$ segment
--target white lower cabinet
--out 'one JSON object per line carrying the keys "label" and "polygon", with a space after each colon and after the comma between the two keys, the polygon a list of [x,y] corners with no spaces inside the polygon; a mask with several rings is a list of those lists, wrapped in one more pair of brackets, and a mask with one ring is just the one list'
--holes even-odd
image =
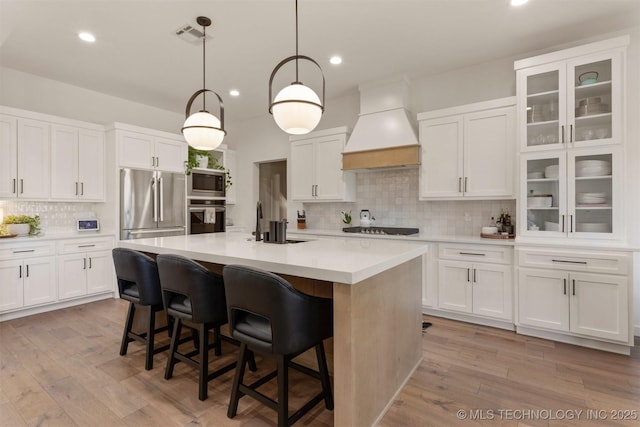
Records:
{"label": "white lower cabinet", "polygon": [[438,264],[438,309],[480,316],[502,320],[513,320],[512,283],[511,248],[503,247],[489,247],[469,245],[441,244],[439,249],[440,257]]}
{"label": "white lower cabinet", "polygon": [[102,239],[59,242],[58,271],[58,278],[59,300],[73,298],[105,292],[113,291],[113,265],[111,253],[112,241],[111,237]]}
{"label": "white lower cabinet", "polygon": [[629,333],[628,300],[628,287],[627,278],[623,277],[599,274],[535,269],[521,269],[519,273],[519,324],[584,335],[591,337],[627,342]]}
{"label": "white lower cabinet", "polygon": [[24,259],[17,259],[0,262],[0,311],[4,311],[54,302],[56,298],[55,257],[39,257]]}
{"label": "white lower cabinet", "polygon": [[628,254],[611,252],[595,252],[568,250],[547,250],[536,248],[519,249],[518,294],[518,326],[558,332],[566,336],[611,341],[632,345],[629,300],[630,296],[629,291],[630,263]]}

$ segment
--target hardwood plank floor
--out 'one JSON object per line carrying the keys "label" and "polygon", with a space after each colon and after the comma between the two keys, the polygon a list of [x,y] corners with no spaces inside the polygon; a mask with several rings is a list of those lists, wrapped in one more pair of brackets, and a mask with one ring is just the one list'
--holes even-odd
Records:
{"label": "hardwood plank floor", "polygon": [[[155,356],[153,371],[144,371],[144,349],[138,342],[130,343],[128,356],[120,357],[118,353],[127,302],[111,299],[0,323],[0,426],[273,426],[276,421],[276,413],[248,398],[241,399],[237,418],[227,419],[226,413],[233,371],[209,383],[209,399],[201,403],[197,397],[197,372],[183,363],[176,365],[173,379],[163,380],[166,352]],[[590,425],[599,426],[640,426],[640,345],[636,345],[629,357],[518,335],[512,332],[437,318],[428,318],[433,324],[423,335],[423,361],[380,423],[380,427],[482,425],[539,426]],[[297,408],[319,389],[319,384],[291,370],[290,408]],[[299,421],[296,425],[333,426],[333,414],[320,405]],[[236,348],[223,342],[223,356],[212,360],[212,369],[236,358]],[[259,376],[272,370],[274,364],[257,356]],[[264,386],[262,390],[276,398],[275,381]],[[635,419],[615,420],[615,414]]]}

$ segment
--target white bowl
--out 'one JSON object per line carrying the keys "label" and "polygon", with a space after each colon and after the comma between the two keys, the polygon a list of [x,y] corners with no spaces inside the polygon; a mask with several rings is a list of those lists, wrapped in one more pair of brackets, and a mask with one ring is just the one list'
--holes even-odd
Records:
{"label": "white bowl", "polygon": [[486,226],[481,229],[482,234],[497,234],[497,227],[495,226]]}
{"label": "white bowl", "polygon": [[560,228],[559,223],[557,223],[545,221],[545,231],[560,231]]}
{"label": "white bowl", "polygon": [[28,224],[6,224],[6,228],[8,233],[10,234],[14,234],[18,236],[25,236],[29,234],[30,229],[30,225]]}
{"label": "white bowl", "polygon": [[547,166],[545,169],[545,177],[548,178],[558,178],[559,174],[559,165],[550,165],[552,166]]}
{"label": "white bowl", "polygon": [[610,227],[608,223],[576,223],[576,232],[610,232]]}
{"label": "white bowl", "polygon": [[530,172],[527,174],[527,178],[530,179],[541,179],[545,177],[544,174],[544,172],[540,171],[536,171],[534,172]]}

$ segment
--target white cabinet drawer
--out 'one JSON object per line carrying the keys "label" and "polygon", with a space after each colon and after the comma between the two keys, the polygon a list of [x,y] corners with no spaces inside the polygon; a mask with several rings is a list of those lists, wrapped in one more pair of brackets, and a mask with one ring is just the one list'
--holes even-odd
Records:
{"label": "white cabinet drawer", "polygon": [[58,242],[58,254],[81,253],[93,251],[109,250],[113,248],[113,237],[104,237],[102,238],[90,238],[66,240]]}
{"label": "white cabinet drawer", "polygon": [[539,267],[566,270],[616,274],[629,274],[630,258],[629,254],[610,252],[587,252],[571,250],[549,250],[530,248],[520,248],[518,251],[518,265],[522,267]]}
{"label": "white cabinet drawer", "polygon": [[513,257],[513,249],[510,247],[483,245],[451,244],[439,244],[439,259],[447,259],[465,261],[488,263],[511,264]]}
{"label": "white cabinet drawer", "polygon": [[55,252],[55,246],[54,242],[48,241],[41,242],[19,242],[8,245],[0,245],[0,260],[20,259],[41,256],[53,255]]}

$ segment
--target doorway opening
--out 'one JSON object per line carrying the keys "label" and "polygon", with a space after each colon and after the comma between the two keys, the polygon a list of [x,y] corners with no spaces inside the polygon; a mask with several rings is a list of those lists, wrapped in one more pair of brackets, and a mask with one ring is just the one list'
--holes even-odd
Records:
{"label": "doorway opening", "polygon": [[265,162],[259,164],[259,199],[262,204],[263,216],[262,229],[265,230],[265,225],[272,221],[278,221],[287,218],[287,160]]}

